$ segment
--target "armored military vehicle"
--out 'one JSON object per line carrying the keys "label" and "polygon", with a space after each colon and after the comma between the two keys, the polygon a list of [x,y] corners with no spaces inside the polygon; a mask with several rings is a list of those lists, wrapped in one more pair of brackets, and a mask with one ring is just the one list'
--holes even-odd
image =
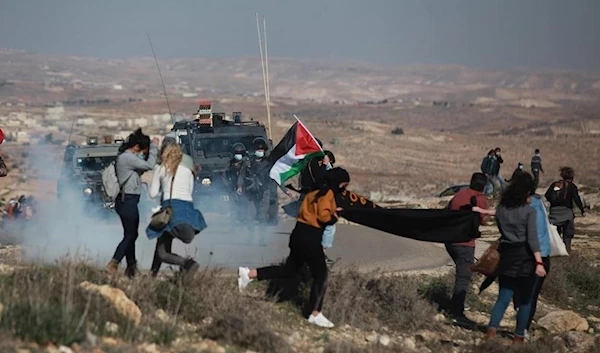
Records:
{"label": "armored military vehicle", "polygon": [[[192,157],[197,171],[194,195],[197,199],[210,197],[212,206],[217,206],[215,201],[228,202],[229,191],[228,182],[224,176],[224,172],[228,169],[230,161],[233,157],[232,148],[235,143],[241,143],[245,146],[249,156],[254,154],[252,143],[257,137],[263,138],[267,143],[270,151],[272,147],[272,142],[268,137],[265,126],[256,121],[242,121],[242,112],[234,112],[229,120],[224,113],[213,113],[210,101],[205,100],[200,102],[199,108],[192,120],[175,122],[172,132],[165,136],[175,138],[182,147],[184,151]],[[205,208],[207,203],[202,202]]]}
{"label": "armored military vehicle", "polygon": [[63,162],[57,187],[57,192],[59,200],[71,201],[76,200],[82,200],[88,211],[95,212],[99,209],[106,209],[112,207],[111,203],[105,201],[102,183],[102,172],[110,163],[116,159],[120,145],[120,140],[110,140],[105,138],[104,143],[98,143],[98,137],[89,137],[86,145],[77,145],[69,144],[66,148],[63,158]]}

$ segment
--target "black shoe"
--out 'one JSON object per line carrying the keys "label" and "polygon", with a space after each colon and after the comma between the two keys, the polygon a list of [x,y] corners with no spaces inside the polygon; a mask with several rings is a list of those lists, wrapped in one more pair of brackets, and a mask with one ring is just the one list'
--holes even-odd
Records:
{"label": "black shoe", "polygon": [[195,273],[197,272],[199,268],[199,264],[197,262],[192,259],[187,259],[182,267],[180,277],[183,285],[187,283],[193,278]]}
{"label": "black shoe", "polygon": [[124,274],[129,278],[132,279],[136,276],[140,274],[140,272],[137,267],[137,264],[128,264],[126,269],[125,270]]}
{"label": "black shoe", "polygon": [[454,315],[452,319],[453,323],[461,327],[473,329],[477,327],[478,325],[477,323],[473,321],[468,318],[463,314],[459,315]]}

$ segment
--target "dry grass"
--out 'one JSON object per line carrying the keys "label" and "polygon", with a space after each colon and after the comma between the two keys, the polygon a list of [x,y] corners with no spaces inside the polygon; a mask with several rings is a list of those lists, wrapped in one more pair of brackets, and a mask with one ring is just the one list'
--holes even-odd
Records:
{"label": "dry grass", "polygon": [[559,338],[556,339],[548,336],[533,342],[525,344],[521,346],[506,346],[496,340],[487,341],[480,345],[473,348],[471,352],[474,353],[538,353],[542,352],[549,353],[566,353],[567,350],[563,341]]}
{"label": "dry grass", "polygon": [[[168,344],[187,331],[180,326],[183,321],[194,326],[196,330],[224,341],[271,353],[273,345],[282,343],[270,335],[272,328],[260,318],[269,317],[276,318],[275,308],[267,302],[254,300],[240,296],[233,281],[219,275],[219,270],[206,271],[185,288],[171,282],[144,277],[129,281],[124,280],[114,281],[99,270],[83,263],[61,261],[55,265],[34,267],[16,271],[9,276],[0,277],[0,297],[5,307],[0,326],[1,332],[41,344],[51,343],[68,345],[84,341],[86,332],[102,336],[115,336],[127,342],[151,342],[159,344]],[[142,323],[138,326],[118,314],[98,296],[87,295],[78,288],[78,284],[84,281],[110,285],[121,289],[139,306],[143,313]],[[162,322],[153,314],[159,309],[163,310],[170,316],[170,322]],[[117,332],[108,332],[106,322],[116,323],[119,328]],[[234,316],[239,321],[231,320]],[[213,321],[212,325],[204,324]]]}
{"label": "dry grass", "polygon": [[583,311],[588,311],[588,306],[596,307],[600,306],[600,272],[596,266],[592,266],[588,260],[580,256],[575,252],[568,257],[564,258],[552,258],[551,263],[550,272],[547,279],[544,284],[541,294],[545,299],[549,300],[559,307],[572,306]]}

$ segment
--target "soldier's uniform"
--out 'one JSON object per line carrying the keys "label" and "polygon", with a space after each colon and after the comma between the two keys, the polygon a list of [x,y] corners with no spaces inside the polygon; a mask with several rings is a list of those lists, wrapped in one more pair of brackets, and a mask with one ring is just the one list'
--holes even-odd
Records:
{"label": "soldier's uniform", "polygon": [[237,191],[243,191],[244,187],[244,172],[249,161],[246,156],[246,149],[244,145],[240,143],[236,143],[233,147],[234,158],[231,159],[228,170],[224,173],[225,183],[229,194],[230,212],[230,216],[235,223],[245,223],[247,216],[247,199]]}
{"label": "soldier's uniform", "polygon": [[[251,159],[246,172],[245,192],[249,199],[254,203],[256,215],[256,221],[262,225],[277,225],[279,220],[278,213],[277,190],[278,185],[274,180],[270,178],[269,173],[272,166],[271,162],[267,159],[265,153],[268,148],[266,141],[261,138],[257,138],[252,142],[255,149],[255,156]],[[279,186],[284,192],[289,193],[283,186]]]}

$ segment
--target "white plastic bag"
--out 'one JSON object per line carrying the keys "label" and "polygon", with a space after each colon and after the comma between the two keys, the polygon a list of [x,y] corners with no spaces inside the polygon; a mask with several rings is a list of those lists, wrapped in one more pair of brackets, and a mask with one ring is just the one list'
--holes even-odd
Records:
{"label": "white plastic bag", "polygon": [[548,222],[548,226],[550,237],[550,242],[551,250],[550,257],[564,256],[568,256],[568,252],[562,238],[558,232],[557,227],[549,223]]}
{"label": "white plastic bag", "polygon": [[550,253],[550,257],[569,256],[566,246],[562,238],[558,232],[557,227],[549,222],[548,216],[545,206],[544,208],[544,212],[549,233],[551,251]]}

